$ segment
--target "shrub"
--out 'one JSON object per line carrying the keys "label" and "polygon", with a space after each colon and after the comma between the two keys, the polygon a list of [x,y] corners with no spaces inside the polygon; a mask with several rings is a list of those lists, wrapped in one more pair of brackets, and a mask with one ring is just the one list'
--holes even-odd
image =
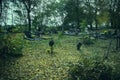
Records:
{"label": "shrub", "polygon": [[61,38],[63,34],[60,30],[58,33],[58,38]]}
{"label": "shrub", "polygon": [[78,62],[79,63],[71,67],[70,68],[69,72],[70,76],[70,79],[73,80],[111,80],[112,78],[113,65],[110,64],[110,62],[104,61],[104,62],[99,60],[99,61],[92,59],[86,58],[82,61]]}
{"label": "shrub", "polygon": [[88,36],[84,36],[83,39],[83,44],[88,45],[90,45],[94,43],[94,40]]}
{"label": "shrub", "polygon": [[10,40],[10,41],[9,45],[8,43],[9,53],[16,54],[21,54],[22,53],[23,45],[23,41],[20,39],[14,39]]}
{"label": "shrub", "polygon": [[22,55],[23,42],[22,39],[16,38],[15,33],[14,35],[12,34],[2,34],[0,38],[0,45],[1,43],[0,51],[0,55],[6,56],[10,55],[11,56],[18,56]]}

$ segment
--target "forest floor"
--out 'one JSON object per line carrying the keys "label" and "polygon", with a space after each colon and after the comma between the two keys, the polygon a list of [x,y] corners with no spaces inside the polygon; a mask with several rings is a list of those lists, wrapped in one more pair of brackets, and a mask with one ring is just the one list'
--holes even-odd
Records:
{"label": "forest floor", "polygon": [[[39,40],[33,41],[25,40],[25,42],[23,42],[24,49],[23,50],[23,56],[19,58],[12,58],[4,60],[0,60],[0,80],[68,80],[69,75],[68,74],[70,64],[76,64],[79,60],[83,58],[83,56],[88,56],[88,57],[96,55],[99,56],[103,57],[104,53],[106,53],[107,49],[107,47],[109,44],[110,40],[98,40],[94,42],[96,43],[88,46],[84,45],[83,44],[80,51],[77,51],[76,49],[76,45],[78,42],[79,41],[83,41],[77,36],[69,36],[65,35],[61,36],[55,35],[53,36],[52,36],[55,42],[54,49],[54,54],[52,54],[52,55],[48,53],[50,49],[49,44],[48,46],[49,39]],[[115,53],[110,51],[110,55]],[[45,38],[50,37],[48,36],[44,36]],[[113,60],[114,58],[116,56],[113,56]],[[113,49],[114,47],[110,48]]]}

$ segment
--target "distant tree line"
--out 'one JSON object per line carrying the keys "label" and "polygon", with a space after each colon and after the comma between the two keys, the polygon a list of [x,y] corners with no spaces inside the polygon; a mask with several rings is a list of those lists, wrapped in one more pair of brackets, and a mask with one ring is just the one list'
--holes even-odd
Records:
{"label": "distant tree line", "polygon": [[[7,20],[9,20],[10,19],[6,16],[10,15],[8,12],[9,9],[10,11],[10,5],[12,2],[12,6],[16,8],[13,12],[12,16],[18,15],[16,17],[12,17],[12,24],[16,24],[14,23],[16,22],[22,25],[23,25],[27,24],[26,28],[24,29],[30,32],[30,37],[33,30],[37,31],[47,28],[43,26],[53,27],[51,26],[59,27],[59,31],[60,29],[63,33],[66,30],[70,30],[70,29],[74,30],[77,35],[82,29],[83,28],[88,27],[90,30],[97,29],[102,26],[107,26],[105,27],[113,28],[116,32],[116,34],[119,38],[120,29],[119,25],[120,26],[119,22],[120,18],[120,1],[118,0],[53,0],[55,1],[51,0],[0,0],[0,20],[1,26],[3,22],[5,24],[4,29],[6,29],[6,25],[8,25]],[[120,39],[118,38],[116,38],[117,45],[116,48],[120,47]]]}

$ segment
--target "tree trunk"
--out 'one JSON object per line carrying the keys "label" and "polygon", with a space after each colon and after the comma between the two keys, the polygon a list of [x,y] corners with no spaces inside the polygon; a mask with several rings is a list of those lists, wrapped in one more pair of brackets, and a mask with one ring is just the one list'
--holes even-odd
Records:
{"label": "tree trunk", "polygon": [[62,25],[61,27],[62,35],[64,32],[64,25]]}
{"label": "tree trunk", "polygon": [[[0,19],[2,15],[2,0],[0,0]],[[1,28],[2,24],[0,22],[0,31],[1,33]]]}
{"label": "tree trunk", "polygon": [[119,26],[117,26],[116,30],[117,28],[117,33],[116,36],[117,34],[116,39],[116,49],[117,51],[120,47],[120,33]]}
{"label": "tree trunk", "polygon": [[118,42],[119,44],[118,43],[119,47],[120,49],[120,47],[120,37]]}
{"label": "tree trunk", "polygon": [[120,28],[118,31],[118,49],[120,49]]}
{"label": "tree trunk", "polygon": [[98,29],[98,25],[97,16],[97,9],[96,7],[95,14],[95,25],[96,29]]}
{"label": "tree trunk", "polygon": [[28,16],[28,26],[30,34],[30,38],[31,36],[31,21],[30,10],[27,10]]}
{"label": "tree trunk", "polygon": [[78,29],[80,29],[80,25],[79,22],[80,24],[79,13],[79,0],[77,0],[76,3],[76,20],[77,24],[76,29],[76,36],[78,33]]}
{"label": "tree trunk", "polygon": [[92,22],[90,24],[90,30],[92,30],[93,29]]}
{"label": "tree trunk", "polygon": [[118,41],[119,41],[117,37],[116,42],[116,50],[118,50]]}
{"label": "tree trunk", "polygon": [[2,14],[2,0],[0,0],[0,18]]}
{"label": "tree trunk", "polygon": [[90,26],[90,30],[94,29],[93,28],[92,24],[93,22],[93,17],[91,16],[93,16],[91,7],[91,3],[90,0],[87,1],[88,5],[88,10],[89,8],[87,18],[88,23]]}
{"label": "tree trunk", "polygon": [[97,30],[98,28],[98,22],[97,18],[98,6],[97,7],[98,3],[97,5],[98,1],[99,0],[95,0],[95,26]]}
{"label": "tree trunk", "polygon": [[96,18],[95,23],[96,29],[98,29],[98,23]]}

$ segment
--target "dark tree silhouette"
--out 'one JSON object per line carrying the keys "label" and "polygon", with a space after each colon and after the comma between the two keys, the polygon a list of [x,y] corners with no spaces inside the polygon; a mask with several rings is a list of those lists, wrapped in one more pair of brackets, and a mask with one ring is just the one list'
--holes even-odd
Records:
{"label": "dark tree silhouette", "polygon": [[0,16],[1,18],[2,10],[2,0],[0,0]]}
{"label": "dark tree silhouette", "polygon": [[28,26],[30,34],[31,37],[31,29],[32,31],[31,25],[32,27],[31,22],[32,22],[31,15],[32,9],[33,11],[36,5],[37,7],[38,1],[39,0],[18,0],[23,3],[27,11],[27,16],[28,22]]}

